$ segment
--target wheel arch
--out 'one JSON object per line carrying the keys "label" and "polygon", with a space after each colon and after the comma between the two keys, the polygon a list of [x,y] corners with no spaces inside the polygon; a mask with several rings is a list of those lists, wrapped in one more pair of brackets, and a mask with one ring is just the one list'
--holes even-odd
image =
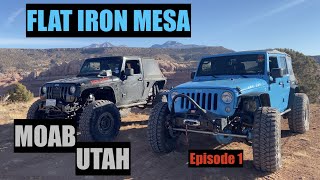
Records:
{"label": "wheel arch", "polygon": [[299,93],[300,91],[300,89],[298,85],[292,85],[290,88],[289,97],[288,106],[289,108],[292,107],[292,106],[294,102],[295,93]]}
{"label": "wheel arch", "polygon": [[159,81],[155,81],[153,85],[154,87],[154,85],[158,85],[159,89],[159,90],[164,89],[164,86],[166,82],[166,80],[157,80]]}
{"label": "wheel arch", "polygon": [[87,97],[91,94],[93,94],[95,96],[95,100],[108,100],[116,104],[117,100],[117,98],[115,94],[115,92],[113,88],[109,86],[101,88],[99,87],[98,87],[86,89],[81,93],[81,98],[85,101]]}
{"label": "wheel arch", "polygon": [[258,105],[261,107],[271,107],[270,95],[268,93],[258,92],[256,93],[244,94],[240,96],[241,98],[239,102],[238,101],[238,106],[241,102],[241,99],[244,99],[250,97],[250,98],[254,97],[258,99],[260,104]]}
{"label": "wheel arch", "polygon": [[[162,89],[163,91],[166,81],[167,80],[157,80],[159,81],[154,81],[152,85],[153,86],[148,86],[151,88],[152,92],[152,96],[156,96],[159,92],[160,94]],[[150,88],[148,91],[149,93]]]}

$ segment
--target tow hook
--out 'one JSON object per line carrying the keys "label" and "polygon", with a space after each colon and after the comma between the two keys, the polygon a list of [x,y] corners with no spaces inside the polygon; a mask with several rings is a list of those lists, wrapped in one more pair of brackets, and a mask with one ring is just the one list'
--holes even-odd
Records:
{"label": "tow hook", "polygon": [[186,119],[182,121],[184,122],[183,123],[187,126],[192,126],[197,127],[195,126],[200,126],[200,121],[199,120],[191,119]]}
{"label": "tow hook", "polygon": [[183,122],[185,125],[185,130],[186,140],[187,146],[189,146],[188,131],[188,126],[194,126],[192,127],[200,126],[200,122],[199,120],[191,119],[184,119]]}

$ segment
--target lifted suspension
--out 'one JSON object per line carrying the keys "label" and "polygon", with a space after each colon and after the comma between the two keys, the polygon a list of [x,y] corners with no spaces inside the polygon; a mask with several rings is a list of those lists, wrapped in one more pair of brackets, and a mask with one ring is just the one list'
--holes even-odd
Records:
{"label": "lifted suspension", "polygon": [[[197,121],[189,119],[184,119],[185,129],[181,128],[172,128],[173,131],[177,131],[186,133],[186,138],[188,139],[187,135],[188,133],[189,132],[202,134],[206,134],[216,136],[220,135],[223,136],[228,136],[232,137],[243,138],[247,139],[248,137],[248,135],[233,134],[216,132],[204,131],[189,129],[188,130],[188,126],[196,126],[200,125]],[[174,112],[175,100],[180,97],[181,98],[185,98],[191,102],[191,104],[193,104],[195,108],[199,110],[201,115],[208,121],[214,124],[214,120],[213,122],[212,119],[216,119],[220,117],[219,116],[208,112],[197,104],[193,99],[188,96],[184,94],[177,94],[172,100],[171,112],[170,113],[172,119],[174,116]]]}

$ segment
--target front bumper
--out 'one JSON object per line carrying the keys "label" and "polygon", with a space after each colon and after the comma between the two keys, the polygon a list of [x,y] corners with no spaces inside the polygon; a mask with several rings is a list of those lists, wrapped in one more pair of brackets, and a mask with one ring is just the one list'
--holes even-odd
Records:
{"label": "front bumper", "polygon": [[76,116],[76,110],[77,112],[80,108],[80,106],[76,103],[67,103],[62,101],[56,100],[56,102],[57,102],[55,106],[46,106],[46,100],[43,100],[42,103],[39,108],[40,111],[43,111],[48,119],[53,118],[53,119],[60,118],[62,119],[74,116],[75,114]]}
{"label": "front bumper", "polygon": [[[172,105],[170,109],[170,117],[172,121],[173,119],[174,125],[169,129],[172,135],[174,131],[187,133],[188,132],[218,136],[227,136],[248,139],[248,135],[243,134],[225,133],[224,130],[228,124],[228,117],[215,114],[202,108],[198,103],[188,96],[183,94],[177,94],[172,100]],[[184,98],[188,100],[196,108],[190,110],[186,113],[175,113],[175,103],[177,98]]]}

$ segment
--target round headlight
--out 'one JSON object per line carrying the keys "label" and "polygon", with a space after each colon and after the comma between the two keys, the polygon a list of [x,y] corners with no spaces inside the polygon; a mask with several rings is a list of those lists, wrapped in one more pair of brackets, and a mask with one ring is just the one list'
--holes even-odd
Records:
{"label": "round headlight", "polygon": [[171,99],[173,99],[176,95],[180,94],[179,93],[175,91],[171,93]]}
{"label": "round headlight", "polygon": [[76,87],[75,86],[71,86],[70,89],[69,89],[71,94],[74,94],[76,90]]}
{"label": "round headlight", "polygon": [[41,89],[41,91],[44,95],[47,91],[47,90],[46,86],[43,86]]}
{"label": "round headlight", "polygon": [[223,93],[221,98],[224,103],[231,103],[233,99],[233,97],[232,93],[228,92],[225,92]]}

